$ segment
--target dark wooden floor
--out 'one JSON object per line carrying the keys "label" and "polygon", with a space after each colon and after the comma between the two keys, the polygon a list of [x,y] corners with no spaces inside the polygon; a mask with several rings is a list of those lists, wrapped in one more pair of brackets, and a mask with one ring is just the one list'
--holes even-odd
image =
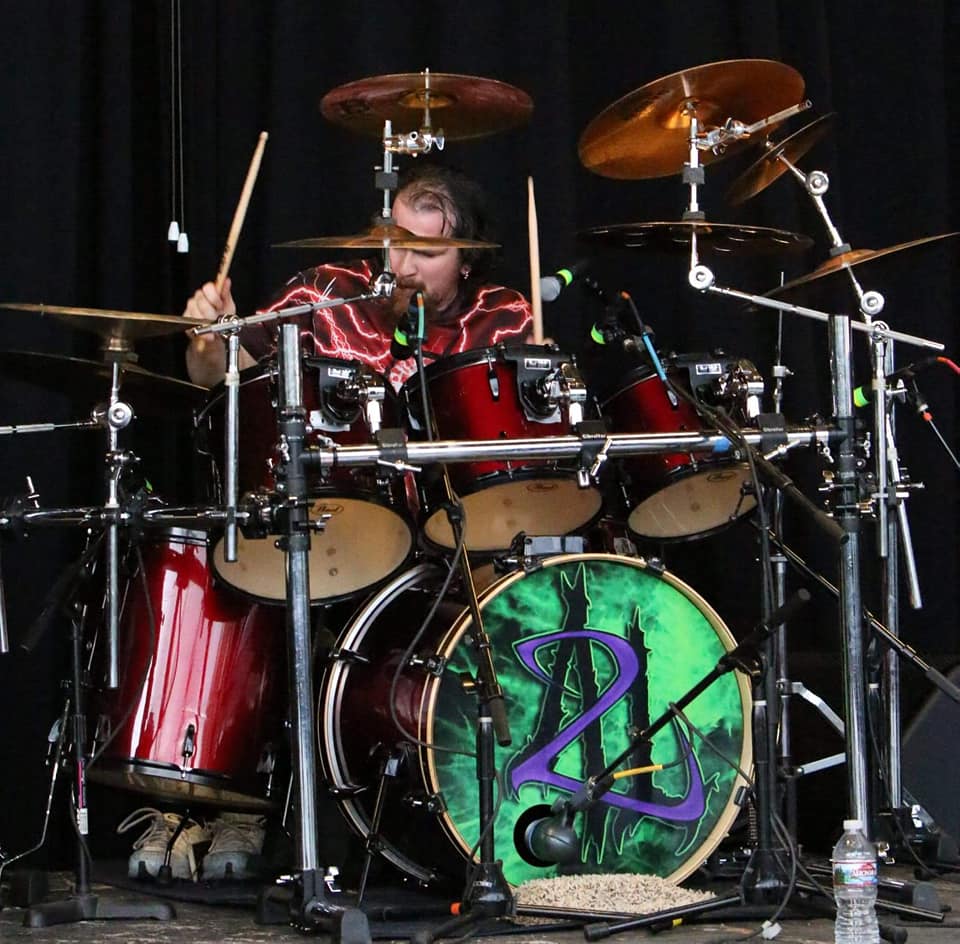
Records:
{"label": "dark wooden floor", "polygon": [[[285,923],[258,923],[254,906],[219,906],[183,901],[172,901],[175,916],[169,920],[91,920],[46,927],[24,927],[25,909],[7,906],[0,914],[0,940],[7,942],[43,941],[52,942],[118,941],[142,944],[176,939],[181,944],[205,944],[209,942],[241,944],[302,937],[305,933]],[[942,923],[912,920],[879,908],[881,922],[906,931],[911,944],[942,944],[960,939],[960,915],[950,909],[960,907],[960,882],[942,876],[923,888],[945,912]],[[677,943],[737,940],[757,931],[776,906],[749,909],[751,914],[724,918],[701,916],[701,922],[671,929],[666,940]],[[782,928],[777,941],[816,944],[833,941],[833,927],[829,917],[810,917],[801,897],[794,897],[791,913],[779,920]],[[530,944],[565,944],[584,940],[583,927],[528,926],[517,929],[508,922],[499,922],[495,930],[511,933],[511,939]],[[378,920],[380,913],[374,908],[370,913],[370,929],[374,939],[391,940],[406,939],[419,928],[436,929],[441,918],[385,924]],[[133,901],[159,903],[160,898],[134,895],[130,892],[95,882],[92,892],[106,905]],[[62,901],[71,896],[73,875],[55,872],[50,878],[49,900]],[[632,929],[611,935],[611,939],[627,943],[651,937],[648,930]],[[904,869],[883,869],[884,878],[913,883],[912,873]],[[418,899],[410,892],[411,911],[415,912]],[[320,937],[327,937],[328,930],[319,927]]]}

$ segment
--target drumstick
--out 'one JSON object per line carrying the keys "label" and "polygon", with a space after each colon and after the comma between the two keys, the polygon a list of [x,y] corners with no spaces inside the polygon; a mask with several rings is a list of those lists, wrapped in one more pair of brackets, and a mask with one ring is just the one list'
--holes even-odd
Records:
{"label": "drumstick", "polygon": [[533,178],[528,175],[528,224],[531,288],[530,296],[533,318],[533,343],[539,345],[543,343],[542,301],[540,283],[540,264],[538,230]]}
{"label": "drumstick", "polygon": [[221,291],[225,280],[228,274],[234,252],[244,220],[260,165],[268,134],[265,130],[260,135],[248,171],[225,246],[215,284],[218,295]]}

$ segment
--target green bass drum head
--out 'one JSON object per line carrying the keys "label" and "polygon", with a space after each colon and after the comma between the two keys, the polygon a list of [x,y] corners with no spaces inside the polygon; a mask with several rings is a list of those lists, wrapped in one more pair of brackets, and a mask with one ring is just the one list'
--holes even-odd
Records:
{"label": "green bass drum head", "polygon": [[[539,569],[511,574],[486,589],[479,597],[485,630],[490,638],[498,678],[504,692],[512,745],[496,748],[496,764],[503,777],[494,829],[496,855],[510,884],[561,874],[606,873],[654,874],[678,883],[698,868],[728,832],[738,809],[733,800],[744,781],[731,764],[748,774],[752,760],[747,678],[737,672],[725,673],[685,709],[686,716],[708,739],[714,750],[674,719],[634,753],[621,770],[661,765],[664,769],[623,777],[589,810],[576,815],[573,825],[580,839],[577,859],[567,866],[535,864],[516,838],[526,824],[558,799],[572,796],[589,775],[598,774],[628,746],[630,732],[644,729],[713,669],[735,641],[714,610],[693,590],[668,573],[654,571],[641,560],[597,553],[548,558]],[[439,642],[438,651],[447,660],[445,671],[424,684],[420,718],[421,758],[428,793],[442,796],[442,827],[463,857],[473,853],[479,841],[475,698],[463,690],[462,673],[476,674],[469,611],[464,611]]]}

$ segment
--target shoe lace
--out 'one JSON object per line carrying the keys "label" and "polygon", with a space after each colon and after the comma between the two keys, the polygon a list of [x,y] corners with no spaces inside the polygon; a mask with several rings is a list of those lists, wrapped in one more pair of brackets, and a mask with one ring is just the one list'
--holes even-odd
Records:
{"label": "shoe lace", "polygon": [[[146,847],[158,848],[165,850],[181,821],[181,817],[174,813],[165,813],[153,808],[141,808],[128,815],[116,828],[117,834],[122,834],[144,823],[148,824],[145,830],[133,843],[133,849],[139,849]],[[195,825],[194,821],[188,819],[185,825],[185,829]]]}
{"label": "shoe lace", "polygon": [[263,840],[264,826],[262,821],[250,822],[242,822],[230,821],[218,818],[209,823],[212,834],[212,841],[208,854],[217,851],[222,851],[225,847],[231,851],[249,851],[255,854],[260,852]]}

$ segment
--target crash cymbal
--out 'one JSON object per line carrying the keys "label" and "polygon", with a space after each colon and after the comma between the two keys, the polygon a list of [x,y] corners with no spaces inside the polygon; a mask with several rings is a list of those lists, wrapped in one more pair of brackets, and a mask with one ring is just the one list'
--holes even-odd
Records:
{"label": "crash cymbal", "polygon": [[[679,173],[689,156],[690,115],[695,115],[702,130],[707,131],[721,126],[729,118],[749,125],[802,101],[805,84],[799,73],[784,63],[759,58],[716,62],[681,71],[653,81],[619,99],[594,118],[581,135],[577,151],[584,167],[602,176],[620,179],[655,178]],[[721,155],[700,150],[700,162],[705,164],[739,150],[749,139],[730,143]]]}
{"label": "crash cymbal", "polygon": [[625,248],[640,248],[667,251],[689,250],[692,234],[696,232],[698,250],[708,250],[716,253],[751,254],[785,251],[801,251],[809,248],[813,241],[808,237],[787,231],[763,227],[696,221],[662,221],[658,222],[638,222],[595,227],[578,233],[578,237],[588,242]]}
{"label": "crash cymbal", "polygon": [[275,248],[332,248],[377,249],[389,248],[423,250],[440,250],[448,248],[467,249],[473,248],[484,249],[496,248],[499,244],[476,240],[454,238],[417,236],[408,230],[393,224],[377,224],[365,231],[350,235],[315,237],[275,244]]}
{"label": "crash cymbal", "polygon": [[[53,354],[14,350],[0,352],[0,368],[5,376],[32,383],[57,392],[66,393],[87,403],[106,401],[109,397],[112,378],[112,364],[104,361],[94,361]],[[189,409],[201,405],[209,393],[207,389],[179,379],[154,373],[131,363],[122,363],[120,380],[122,396],[130,399],[136,411],[155,415],[178,409]]]}
{"label": "crash cymbal", "polygon": [[204,321],[185,317],[121,311],[60,306],[32,303],[8,302],[0,304],[0,308],[34,312],[44,315],[52,315],[73,327],[94,332],[121,347],[127,346],[126,342],[144,338],[184,332],[192,327],[205,325]]}
{"label": "crash cymbal", "polygon": [[869,262],[887,255],[936,241],[960,235],[960,231],[953,232],[926,237],[898,244],[879,250],[856,249],[848,251],[833,257],[823,263],[810,273],[779,286],[767,294],[772,296],[778,295],[821,278],[840,272],[863,263]]}
{"label": "crash cymbal", "polygon": [[787,165],[779,159],[782,155],[792,165],[809,151],[813,146],[826,135],[835,117],[835,113],[830,113],[815,120],[778,143],[771,141],[768,137],[764,142],[765,152],[734,180],[725,195],[728,202],[733,205],[739,205],[762,191],[788,170]]}
{"label": "crash cymbal", "polygon": [[446,140],[466,140],[506,130],[527,121],[534,106],[527,92],[498,81],[479,77],[425,71],[372,77],[351,82],[330,91],[320,101],[321,112],[328,120],[369,136],[382,137],[385,120],[390,120],[398,134],[420,129],[424,124],[425,110],[429,107],[431,127],[438,133],[442,130]]}

